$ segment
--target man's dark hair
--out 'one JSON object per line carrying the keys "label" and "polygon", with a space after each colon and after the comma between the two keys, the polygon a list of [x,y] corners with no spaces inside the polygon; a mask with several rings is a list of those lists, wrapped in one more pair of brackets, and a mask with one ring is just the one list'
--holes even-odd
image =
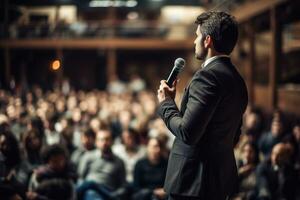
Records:
{"label": "man's dark hair", "polygon": [[238,28],[237,23],[233,16],[230,15],[224,12],[223,12],[209,11],[211,12],[207,12],[200,14],[195,22],[196,24],[200,25],[200,31],[203,37],[204,38],[209,35],[212,39],[214,47],[217,52],[222,53],[229,55],[232,51],[233,50],[238,38]]}
{"label": "man's dark hair", "polygon": [[82,134],[87,137],[95,138],[96,136],[96,134],[94,130],[90,128],[86,129],[85,129]]}
{"label": "man's dark hair", "polygon": [[128,131],[129,135],[131,135],[135,143],[135,144],[139,144],[140,140],[139,136],[139,132],[133,128],[131,127],[128,128],[124,130],[123,131],[123,132]]}
{"label": "man's dark hair", "polygon": [[66,157],[67,159],[67,153],[64,147],[58,144],[53,144],[55,145],[47,146],[44,150],[43,148],[42,154],[42,158],[44,162],[44,163],[48,163],[48,162],[53,156],[62,155]]}
{"label": "man's dark hair", "polygon": [[4,161],[5,166],[7,169],[9,171],[15,167],[20,164],[21,160],[21,154],[18,140],[17,139],[13,133],[9,131],[3,131],[5,132],[0,132],[0,136],[3,136],[4,140],[2,141],[1,142],[0,146],[0,150],[3,155],[5,159],[5,163]]}

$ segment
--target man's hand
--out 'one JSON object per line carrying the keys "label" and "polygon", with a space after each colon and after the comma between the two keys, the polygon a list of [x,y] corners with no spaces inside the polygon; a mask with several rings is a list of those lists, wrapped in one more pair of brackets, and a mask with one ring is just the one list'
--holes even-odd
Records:
{"label": "man's hand", "polygon": [[159,88],[157,92],[157,96],[159,103],[160,103],[166,99],[169,98],[174,99],[176,95],[176,90],[177,80],[174,81],[171,89],[168,85],[167,86],[166,80],[162,80],[161,79]]}
{"label": "man's hand", "polygon": [[156,190],[155,188],[153,192],[154,194],[154,195],[160,199],[165,199],[166,195],[166,193],[163,188],[156,188]]}

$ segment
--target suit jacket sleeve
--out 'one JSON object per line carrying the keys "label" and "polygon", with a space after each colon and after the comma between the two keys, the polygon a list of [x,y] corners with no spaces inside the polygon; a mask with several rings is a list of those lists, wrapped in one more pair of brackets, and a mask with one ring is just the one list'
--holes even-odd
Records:
{"label": "suit jacket sleeve", "polygon": [[187,144],[194,144],[198,142],[201,138],[206,129],[208,124],[212,117],[221,97],[220,89],[214,76],[207,71],[202,70],[197,74],[195,76],[192,80],[189,87],[189,91],[186,109],[183,114],[179,111],[173,99],[168,98],[161,103],[158,108],[158,113],[164,121],[166,125],[169,129],[176,137],[176,138],[181,140]]}
{"label": "suit jacket sleeve", "polygon": [[237,145],[237,144],[239,141],[240,136],[242,131],[241,132],[242,123],[242,119],[241,119],[237,130],[234,138],[234,146]]}

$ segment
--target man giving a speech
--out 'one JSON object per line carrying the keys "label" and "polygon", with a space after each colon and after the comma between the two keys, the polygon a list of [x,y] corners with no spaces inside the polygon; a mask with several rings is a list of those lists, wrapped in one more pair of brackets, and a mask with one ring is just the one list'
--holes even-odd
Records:
{"label": "man giving a speech", "polygon": [[243,79],[231,61],[229,56],[233,49],[237,41],[238,35],[238,30],[237,23],[231,15],[223,12],[205,12],[197,17],[196,23],[197,27],[196,33],[197,37],[194,42],[196,58],[204,61],[201,67],[196,71],[189,84],[186,88],[182,98],[180,111],[174,101],[176,90],[176,80],[171,88],[167,85],[165,80],[161,80],[157,95],[159,103],[158,113],[174,136],[176,137],[170,154],[164,188],[168,195],[170,200],[227,200],[236,192],[238,184],[238,178],[233,149],[241,133],[242,117],[247,105],[248,99],[246,86]]}

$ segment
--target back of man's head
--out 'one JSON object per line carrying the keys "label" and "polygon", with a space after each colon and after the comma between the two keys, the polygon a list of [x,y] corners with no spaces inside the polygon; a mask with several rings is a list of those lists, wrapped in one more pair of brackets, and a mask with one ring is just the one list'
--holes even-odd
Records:
{"label": "back of man's head", "polygon": [[200,31],[204,38],[205,37],[209,35],[212,38],[213,42],[214,49],[219,53],[225,54],[228,55],[231,53],[234,48],[238,38],[238,28],[237,23],[233,16],[230,15],[224,12],[219,12],[212,11],[208,12],[205,12],[201,14],[197,17],[196,24],[200,25]]}

